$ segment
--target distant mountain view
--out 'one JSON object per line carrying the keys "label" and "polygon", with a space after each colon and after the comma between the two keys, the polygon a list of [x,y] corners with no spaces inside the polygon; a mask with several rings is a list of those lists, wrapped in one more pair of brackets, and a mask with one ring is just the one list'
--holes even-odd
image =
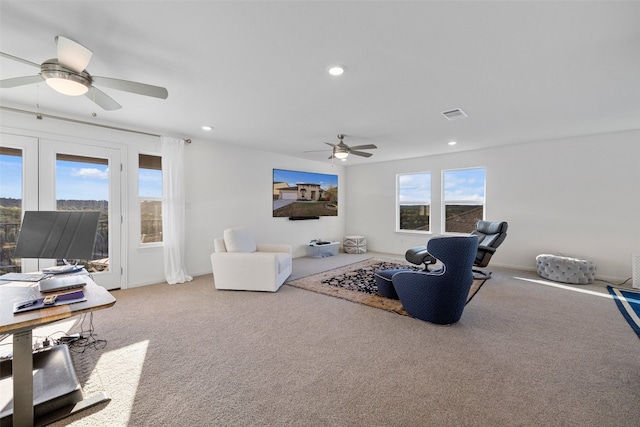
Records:
{"label": "distant mountain view", "polygon": [[[108,209],[108,201],[104,200],[101,201],[97,200],[58,200],[57,205],[59,210],[97,210],[99,211]],[[22,203],[22,199],[6,198],[0,198],[0,207],[14,207],[21,208]]]}

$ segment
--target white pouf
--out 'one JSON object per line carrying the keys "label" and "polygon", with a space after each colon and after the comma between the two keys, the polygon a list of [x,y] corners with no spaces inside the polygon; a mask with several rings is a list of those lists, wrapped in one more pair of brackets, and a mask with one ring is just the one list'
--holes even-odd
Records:
{"label": "white pouf", "polygon": [[344,252],[350,254],[361,254],[366,253],[366,248],[367,243],[365,237],[356,235],[346,236],[345,235],[343,243]]}
{"label": "white pouf", "polygon": [[596,267],[593,262],[586,260],[568,257],[546,254],[536,256],[537,270],[538,275],[544,278],[558,282],[574,284],[585,284],[594,283]]}

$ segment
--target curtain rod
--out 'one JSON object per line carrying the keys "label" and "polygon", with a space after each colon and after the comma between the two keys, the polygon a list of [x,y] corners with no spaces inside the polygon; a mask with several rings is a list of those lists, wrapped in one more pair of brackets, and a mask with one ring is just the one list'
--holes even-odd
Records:
{"label": "curtain rod", "polygon": [[[162,135],[129,129],[113,126],[96,123],[75,119],[43,113],[25,110],[9,107],[4,106],[0,106],[1,109],[9,111],[14,112],[25,114],[34,115],[39,121],[43,118],[47,118],[81,124],[99,127],[108,129],[121,131],[156,137],[161,137]],[[190,144],[192,139],[183,139],[186,144]]]}

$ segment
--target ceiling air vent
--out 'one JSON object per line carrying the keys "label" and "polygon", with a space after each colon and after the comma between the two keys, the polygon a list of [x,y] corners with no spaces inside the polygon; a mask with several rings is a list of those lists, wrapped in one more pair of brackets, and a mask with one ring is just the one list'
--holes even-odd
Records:
{"label": "ceiling air vent", "polygon": [[467,118],[468,116],[465,112],[460,109],[453,109],[451,110],[445,111],[441,113],[444,116],[449,120],[451,121],[464,118]]}

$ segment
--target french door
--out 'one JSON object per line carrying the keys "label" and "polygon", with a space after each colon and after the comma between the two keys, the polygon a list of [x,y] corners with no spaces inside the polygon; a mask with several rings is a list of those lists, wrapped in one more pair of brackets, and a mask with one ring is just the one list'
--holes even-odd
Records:
{"label": "french door", "polygon": [[[70,142],[2,134],[0,144],[0,160],[3,166],[0,185],[0,199],[3,205],[13,205],[13,218],[0,217],[2,223],[3,257],[2,264],[12,267],[13,271],[35,271],[45,267],[62,263],[62,260],[42,259],[28,259],[16,260],[8,258],[11,247],[15,247],[15,219],[16,205],[20,206],[19,219],[25,210],[96,210],[101,212],[92,260],[75,260],[85,265],[97,283],[109,289],[119,288],[122,284],[122,255],[121,162],[122,154],[120,149]],[[16,169],[21,166],[21,170],[12,172],[8,165]],[[6,206],[2,206],[3,211],[8,211]]]}

